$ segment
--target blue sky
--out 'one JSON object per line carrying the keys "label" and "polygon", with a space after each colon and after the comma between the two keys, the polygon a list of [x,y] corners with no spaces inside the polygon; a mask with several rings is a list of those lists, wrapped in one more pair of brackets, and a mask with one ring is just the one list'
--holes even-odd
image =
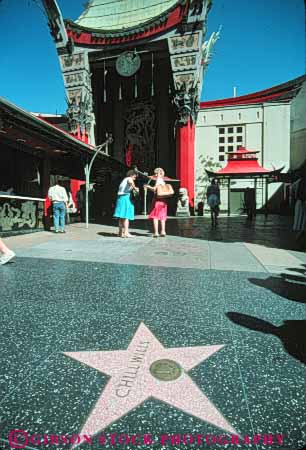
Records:
{"label": "blue sky", "polygon": [[[212,9],[208,17],[208,35],[223,25],[221,36],[216,44],[213,57],[205,76],[202,100],[230,97],[233,95],[233,86],[237,86],[237,95],[242,95],[270,87],[292,79],[305,73],[305,49],[304,0],[214,0]],[[41,0],[1,0],[0,5],[0,37],[2,45],[0,57],[0,95],[28,110],[52,113],[63,113],[66,107],[64,89],[55,47],[51,38],[43,11],[38,6]],[[57,0],[65,18],[76,19],[82,11],[85,0]]]}

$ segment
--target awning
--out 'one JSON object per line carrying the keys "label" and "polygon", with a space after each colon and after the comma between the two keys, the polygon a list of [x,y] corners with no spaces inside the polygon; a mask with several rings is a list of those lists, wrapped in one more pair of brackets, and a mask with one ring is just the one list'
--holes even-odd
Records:
{"label": "awning", "polygon": [[[24,110],[18,107],[4,98],[0,97],[0,141],[9,146],[21,151],[28,153],[41,159],[50,159],[51,173],[78,179],[84,179],[84,167],[94,154],[95,148],[79,140],[67,132]],[[106,174],[113,173],[117,173],[121,175],[126,171],[126,166],[122,163],[114,158],[105,154],[99,154],[93,167],[91,178],[93,182],[102,182]]]}

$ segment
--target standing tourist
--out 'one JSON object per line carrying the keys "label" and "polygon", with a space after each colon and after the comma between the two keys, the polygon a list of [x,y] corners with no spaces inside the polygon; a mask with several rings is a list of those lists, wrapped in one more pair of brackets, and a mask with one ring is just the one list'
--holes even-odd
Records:
{"label": "standing tourist", "polygon": [[305,230],[306,224],[306,176],[301,176],[292,184],[291,189],[291,193],[292,197],[295,202],[294,211],[294,218],[293,231],[299,232],[298,233],[296,238],[300,238],[303,234]]}
{"label": "standing tourist", "polygon": [[136,170],[129,170],[119,186],[115,210],[114,217],[119,219],[119,237],[126,238],[135,237],[129,233],[129,221],[134,219],[134,205],[131,199],[131,195],[133,190],[137,192],[140,190],[135,186],[135,181],[137,177]]}
{"label": "standing tourist", "polygon": [[0,240],[0,250],[1,254],[0,261],[0,265],[4,265],[16,256],[14,252],[7,247],[1,239]]}
{"label": "standing tourist", "polygon": [[206,195],[207,199],[207,202],[210,208],[211,212],[211,219],[212,227],[216,227],[217,225],[217,218],[219,213],[220,197],[220,189],[215,179],[213,179],[207,189]]}
{"label": "standing tourist", "polygon": [[256,204],[255,189],[251,189],[247,187],[244,193],[244,204],[247,215],[248,220],[253,220],[253,219],[256,214]]}
{"label": "standing tourist", "polygon": [[[166,198],[158,198],[157,193],[157,187],[160,185],[164,186],[166,184],[164,180],[165,174],[164,170],[161,168],[157,168],[154,170],[154,174],[157,178],[154,187],[147,185],[144,186],[145,189],[148,189],[154,192],[154,197],[151,210],[149,214],[149,219],[153,219],[153,225],[154,231],[153,238],[161,237],[165,237],[166,235],[167,206],[167,202]],[[161,232],[159,236],[159,221],[161,225]]]}
{"label": "standing tourist", "polygon": [[80,213],[81,222],[85,222],[86,218],[86,188],[85,184],[84,184],[80,186],[80,188],[76,194],[77,202],[77,206]]}
{"label": "standing tourist", "polygon": [[60,233],[65,233],[65,224],[66,210],[68,202],[68,196],[65,188],[61,185],[61,181],[57,179],[55,186],[51,187],[48,192],[48,198],[52,201],[53,209],[53,215],[54,227],[55,233],[62,232]]}

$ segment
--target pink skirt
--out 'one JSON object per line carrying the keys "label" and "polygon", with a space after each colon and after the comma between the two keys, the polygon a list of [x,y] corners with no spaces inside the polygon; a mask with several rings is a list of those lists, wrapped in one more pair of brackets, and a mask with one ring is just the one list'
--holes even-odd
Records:
{"label": "pink skirt", "polygon": [[163,221],[167,220],[167,204],[165,201],[161,200],[154,199],[153,201],[152,208],[148,217],[150,218],[148,219],[154,219],[163,220]]}

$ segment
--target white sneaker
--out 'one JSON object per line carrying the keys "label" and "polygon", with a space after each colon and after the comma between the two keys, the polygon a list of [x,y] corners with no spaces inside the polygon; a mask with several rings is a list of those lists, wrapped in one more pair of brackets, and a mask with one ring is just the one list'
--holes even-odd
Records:
{"label": "white sneaker", "polygon": [[11,250],[10,249],[7,253],[3,254],[1,258],[0,259],[0,265],[4,265],[5,264],[15,257],[17,255]]}

